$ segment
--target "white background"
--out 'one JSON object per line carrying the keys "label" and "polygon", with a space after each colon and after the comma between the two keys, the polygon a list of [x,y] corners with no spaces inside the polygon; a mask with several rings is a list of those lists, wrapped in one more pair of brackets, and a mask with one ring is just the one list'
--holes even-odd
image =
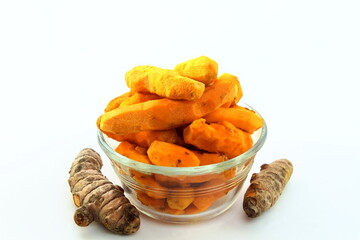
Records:
{"label": "white background", "polygon": [[260,164],[287,157],[294,163],[294,173],[276,205],[256,219],[248,219],[242,209],[242,197],[248,185],[248,179],[236,204],[228,211],[215,219],[191,225],[165,224],[142,216],[141,230],[125,239],[268,239],[360,239],[359,222],[360,116],[359,112],[360,50],[360,1],[185,1],[71,1],[14,1],[0,2],[0,102],[1,106],[0,205],[0,239],[117,239],[122,238],[105,230],[97,222],[83,229],[74,224],[72,217],[75,209],[67,182],[69,167],[76,154],[84,147],[90,147],[101,153],[105,163],[102,172],[114,182],[118,180],[97,143],[95,122],[109,100],[127,90],[123,74],[136,65],[148,64],[172,69],[177,63],[203,55],[213,58],[219,63],[219,73],[228,72],[240,77],[244,93],[243,101],[255,107],[264,117],[268,125],[268,139],[256,159],[252,172],[258,172]]}

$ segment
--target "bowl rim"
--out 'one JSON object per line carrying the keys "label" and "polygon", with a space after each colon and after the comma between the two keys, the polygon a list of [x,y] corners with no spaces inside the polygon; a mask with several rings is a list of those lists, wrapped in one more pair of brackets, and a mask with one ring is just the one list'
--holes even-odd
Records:
{"label": "bowl rim", "polygon": [[[107,143],[105,138],[109,138],[103,134],[101,130],[97,129],[97,136],[98,142],[100,146],[107,156],[112,160],[121,165],[124,165],[138,171],[145,173],[155,173],[169,176],[182,175],[201,175],[211,173],[219,173],[238,165],[244,165],[244,163],[255,155],[261,148],[264,144],[267,136],[267,127],[265,119],[263,126],[255,132],[259,135],[257,140],[249,150],[243,153],[236,157],[219,163],[201,166],[189,167],[170,167],[153,165],[140,162],[130,159],[118,153]],[[254,111],[258,115],[263,119],[264,119],[259,112],[249,105],[241,101],[237,104],[242,106]]]}

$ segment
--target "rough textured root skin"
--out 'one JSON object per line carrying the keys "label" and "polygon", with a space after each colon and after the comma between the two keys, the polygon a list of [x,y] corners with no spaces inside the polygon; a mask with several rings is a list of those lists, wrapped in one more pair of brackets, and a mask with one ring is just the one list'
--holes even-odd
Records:
{"label": "rough textured root skin", "polygon": [[281,159],[275,161],[270,164],[263,164],[259,173],[254,173],[251,178],[249,187],[244,195],[243,208],[248,217],[256,217],[274,205],[281,194],[285,186],[289,180],[292,174],[293,170],[293,165],[289,160],[285,159]]}
{"label": "rough textured root skin", "polygon": [[79,208],[75,211],[74,218],[75,223],[80,226],[86,226],[95,221],[101,222],[108,230],[120,234],[130,234],[135,232],[139,229],[140,223],[139,212],[129,201],[124,195],[124,192],[122,188],[113,184],[101,173],[102,161],[98,153],[91,149],[87,148],[82,150],[77,156],[72,164],[69,172],[70,174],[68,181],[75,205]]}
{"label": "rough textured root skin", "polygon": [[83,206],[79,208],[75,211],[74,218],[74,220],[78,226],[88,226],[92,221],[93,223],[94,218],[93,214],[91,212],[87,207]]}
{"label": "rough textured root skin", "polygon": [[190,78],[198,81],[203,83],[207,86],[210,85],[216,80],[218,72],[218,66],[217,62],[205,56],[200,56],[200,57],[186,61],[177,65],[174,69],[177,72],[182,76]]}
{"label": "rough textured root skin", "polygon": [[205,85],[202,83],[186,77],[181,76],[177,72],[152,66],[137,66],[127,72],[125,76],[125,80],[128,86],[132,91],[136,91],[146,93],[153,93],[163,97],[174,99],[178,99],[189,100],[199,99],[202,95],[205,89]]}

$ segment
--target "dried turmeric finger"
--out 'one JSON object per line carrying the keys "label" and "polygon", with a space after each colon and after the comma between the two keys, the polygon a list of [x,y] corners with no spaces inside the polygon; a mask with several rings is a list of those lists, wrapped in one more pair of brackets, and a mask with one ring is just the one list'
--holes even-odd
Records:
{"label": "dried turmeric finger", "polygon": [[194,199],[193,190],[192,188],[183,188],[179,189],[176,190],[180,191],[184,191],[181,193],[179,191],[179,196],[174,196],[168,197],[166,201],[167,201],[168,206],[172,209],[180,210],[184,210],[186,208],[192,203]]}
{"label": "dried turmeric finger", "polygon": [[158,141],[154,141],[150,146],[147,152],[151,163],[155,165],[161,166],[176,167],[184,167],[199,166],[200,162],[196,155],[189,150],[183,147],[174,144]]}
{"label": "dried turmeric finger", "polygon": [[151,164],[147,155],[142,153],[141,152],[136,150],[136,145],[130,143],[126,141],[122,141],[124,142],[121,142],[115,150],[115,151],[124,156],[139,162],[150,164]]}
{"label": "dried turmeric finger", "polygon": [[236,100],[232,103],[237,103],[242,98],[243,94],[242,88],[240,84],[239,79],[235,76],[231,74],[227,73],[224,73],[218,77],[218,80],[225,81],[230,81],[237,85],[237,89],[238,89],[235,99]]}
{"label": "dried turmeric finger", "polygon": [[178,101],[165,98],[114,109],[114,110],[104,113],[100,122],[100,129],[104,132],[122,135],[135,132],[139,132],[145,130],[164,130],[176,128],[187,124],[211,112],[228,102],[234,102],[239,90],[238,86],[233,81],[227,80],[223,80],[217,79],[211,86],[207,87],[204,93],[200,99],[192,101]]}
{"label": "dried turmeric finger", "polygon": [[264,123],[263,119],[253,111],[243,107],[238,106],[238,107],[225,108],[221,107],[208,114],[203,117],[209,123],[215,123],[223,121],[226,121],[231,123],[235,126],[251,134],[255,131],[262,127]]}
{"label": "dried turmeric finger", "polygon": [[233,158],[243,153],[249,149],[252,145],[252,140],[251,135],[237,128],[230,123],[225,121],[218,123],[206,124],[206,120],[201,118],[201,119],[196,120],[184,129],[184,141],[189,144],[193,145],[200,149],[205,150],[209,152],[218,152],[223,153],[230,158]]}
{"label": "dried turmeric finger", "polygon": [[205,56],[202,56],[197,58],[186,61],[177,65],[174,69],[177,72],[182,76],[190,78],[198,81],[203,83],[207,86],[211,84],[216,80],[218,72],[218,66],[217,62]]}
{"label": "dried turmeric finger", "polygon": [[130,96],[130,92],[126,92],[128,93],[125,93],[117,97],[116,97],[109,102],[106,107],[104,111],[107,112],[119,107],[122,102]]}
{"label": "dried turmeric finger", "polygon": [[263,164],[259,173],[254,173],[251,178],[249,187],[244,195],[243,208],[246,213],[248,217],[256,217],[274,205],[281,194],[284,188],[291,176],[293,171],[293,165],[289,160],[285,159],[281,159],[268,164]]}
{"label": "dried turmeric finger", "polygon": [[141,185],[147,189],[145,190],[141,190],[143,191],[150,197],[157,199],[163,199],[167,197],[166,195],[167,189],[159,184],[151,175],[140,175],[142,176],[137,175],[132,178]]}
{"label": "dried turmeric finger", "polygon": [[87,226],[94,220],[103,224],[108,230],[121,234],[130,234],[135,232],[139,229],[140,223],[139,212],[129,201],[124,195],[123,189],[109,181],[101,172],[102,160],[99,154],[90,148],[81,150],[72,164],[68,181],[75,205],[79,208],[75,211],[74,220],[78,226]]}
{"label": "dried turmeric finger", "polygon": [[206,165],[213,164],[221,162],[228,160],[227,156],[223,154],[219,153],[210,153],[202,151],[191,151],[199,158],[200,162],[200,166]]}
{"label": "dried turmeric finger", "polygon": [[160,96],[175,99],[190,100],[199,99],[202,95],[205,89],[205,85],[202,83],[186,77],[181,76],[177,72],[152,66],[137,66],[132,69],[126,73],[125,78],[126,83],[133,91],[149,93],[154,93]]}
{"label": "dried turmeric finger", "polygon": [[144,102],[157,99],[160,99],[161,97],[155,94],[145,93],[143,93],[135,92],[132,96],[125,99],[120,103],[120,106],[126,106],[130,105]]}

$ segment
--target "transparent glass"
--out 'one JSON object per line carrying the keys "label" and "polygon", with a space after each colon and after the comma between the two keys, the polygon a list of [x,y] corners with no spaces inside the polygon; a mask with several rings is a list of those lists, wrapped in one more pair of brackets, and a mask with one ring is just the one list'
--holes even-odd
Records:
{"label": "transparent glass", "polygon": [[[252,134],[253,142],[253,146],[246,152],[234,158],[220,163],[195,167],[166,167],[147,164],[135,161],[117,153],[114,149],[118,146],[119,142],[109,138],[100,131],[98,131],[98,141],[100,146],[111,161],[112,167],[119,178],[127,196],[132,203],[143,213],[155,219],[176,223],[190,223],[210,219],[224,212],[234,204],[253,164],[256,154],[261,148],[265,141],[267,133],[267,128],[265,122],[263,127]],[[260,116],[256,110],[244,103],[238,104],[254,111]]]}

